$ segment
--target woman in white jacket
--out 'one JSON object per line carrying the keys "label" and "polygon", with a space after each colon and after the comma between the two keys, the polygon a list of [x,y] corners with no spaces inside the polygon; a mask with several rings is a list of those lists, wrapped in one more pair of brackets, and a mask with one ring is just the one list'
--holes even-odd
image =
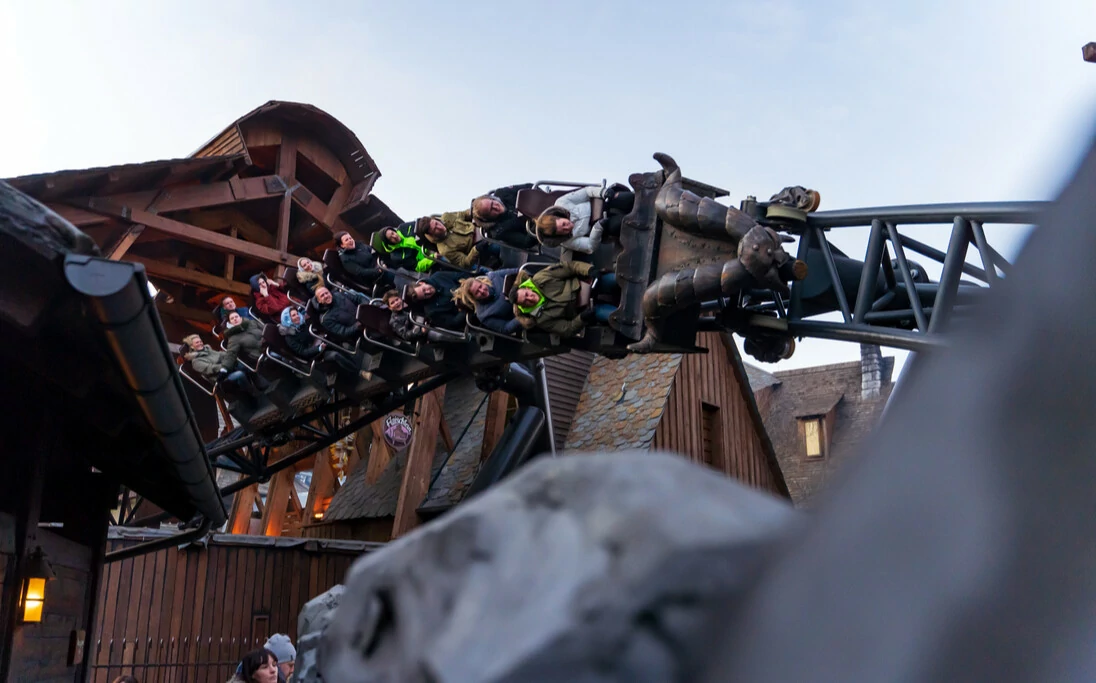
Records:
{"label": "woman in white jacket", "polygon": [[[603,189],[599,186],[588,186],[573,191],[558,198],[553,206],[545,210],[536,220],[537,239],[546,246],[558,246],[561,250],[561,261],[568,262],[572,260],[574,252],[593,254],[599,246],[606,227],[619,226],[619,220],[631,207],[634,200],[634,194],[620,186],[614,186],[606,193],[602,220],[591,222],[592,200],[603,197]],[[617,218],[614,224],[612,217]]]}

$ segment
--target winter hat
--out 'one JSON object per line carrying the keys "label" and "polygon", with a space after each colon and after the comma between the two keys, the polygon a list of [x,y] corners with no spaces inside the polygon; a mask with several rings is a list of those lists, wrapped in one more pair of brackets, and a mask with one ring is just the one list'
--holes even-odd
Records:
{"label": "winter hat", "polygon": [[293,324],[291,314],[291,310],[297,310],[290,306],[283,310],[280,317],[280,321],[282,325],[288,328],[298,328],[303,322],[303,313],[299,312],[302,318],[302,323]]}
{"label": "winter hat", "polygon": [[293,661],[296,655],[296,650],[287,634],[273,634],[266,642],[263,647],[271,652],[277,657],[278,663],[283,663]]}

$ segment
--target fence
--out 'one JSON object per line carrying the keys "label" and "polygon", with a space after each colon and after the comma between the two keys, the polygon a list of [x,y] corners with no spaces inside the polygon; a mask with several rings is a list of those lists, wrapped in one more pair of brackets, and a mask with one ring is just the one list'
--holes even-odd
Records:
{"label": "fence", "polygon": [[[297,642],[297,615],[305,602],[340,582],[354,559],[379,544],[350,541],[222,535],[215,535],[203,543],[164,550],[105,565],[100,586],[88,680],[97,683],[108,683],[120,674],[132,674],[144,683],[222,683],[230,678],[242,654],[263,644],[272,633],[286,633]],[[163,532],[144,530],[111,530],[108,551],[163,536]]]}

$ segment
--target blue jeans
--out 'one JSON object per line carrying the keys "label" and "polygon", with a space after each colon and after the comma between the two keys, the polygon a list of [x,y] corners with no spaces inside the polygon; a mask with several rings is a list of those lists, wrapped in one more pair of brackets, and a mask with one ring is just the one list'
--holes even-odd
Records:
{"label": "blue jeans", "polygon": [[592,291],[593,295],[607,294],[611,293],[617,289],[617,275],[613,272],[603,274],[599,277],[596,286]]}
{"label": "blue jeans", "polygon": [[600,323],[607,323],[610,315],[617,307],[610,304],[597,304],[595,307],[595,318]]}

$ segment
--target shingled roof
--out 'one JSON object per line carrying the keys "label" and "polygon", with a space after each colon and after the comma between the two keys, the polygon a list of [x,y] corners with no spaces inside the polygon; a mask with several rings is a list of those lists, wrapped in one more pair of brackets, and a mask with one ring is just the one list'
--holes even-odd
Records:
{"label": "shingled roof", "polygon": [[[877,424],[893,388],[892,378],[894,357],[881,358],[878,347],[864,346],[863,360],[770,373],[746,366],[753,391],[767,393],[767,399],[758,403],[764,406],[762,416],[793,500],[797,504],[804,503],[820,490],[835,471],[855,453],[857,446]],[[826,414],[833,408],[834,412],[833,432],[829,442],[829,451],[824,458],[807,458],[803,441],[797,421],[801,418]],[[867,363],[876,363],[879,370],[878,391],[865,391],[865,372]],[[760,378],[759,386],[753,383],[756,376]],[[775,379],[774,385],[765,376]]]}
{"label": "shingled roof", "polygon": [[593,361],[586,387],[579,401],[565,448],[570,451],[623,450],[649,447],[662,416],[672,384],[682,358],[681,354],[632,355],[615,361],[600,356]]}

